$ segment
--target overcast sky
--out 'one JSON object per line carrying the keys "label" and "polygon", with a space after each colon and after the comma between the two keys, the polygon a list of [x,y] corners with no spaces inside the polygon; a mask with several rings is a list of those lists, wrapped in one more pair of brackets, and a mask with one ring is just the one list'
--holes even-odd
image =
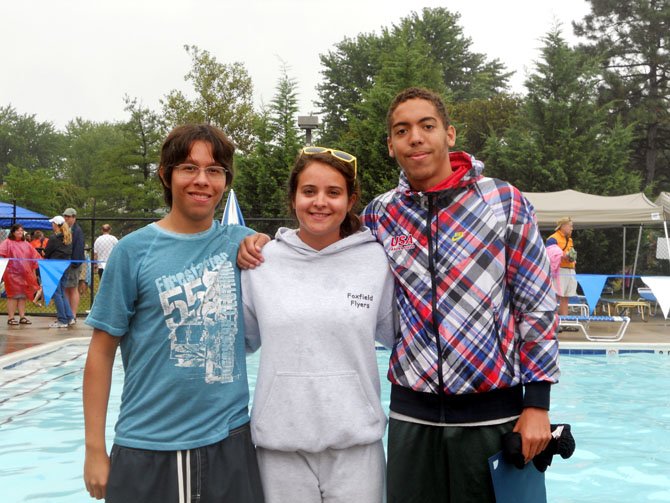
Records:
{"label": "overcast sky", "polygon": [[59,129],[76,116],[96,121],[125,119],[123,94],[139,98],[145,106],[160,110],[159,99],[173,89],[190,90],[183,78],[190,68],[190,59],[183,46],[193,44],[212,53],[220,63],[243,62],[252,78],[256,103],[269,102],[273,97],[282,61],[289,66],[289,75],[298,81],[301,115],[315,111],[316,85],[321,81],[319,55],[325,53],[346,37],[354,38],[359,33],[376,32],[425,7],[444,7],[460,14],[465,35],[473,40],[473,50],[499,59],[517,74],[511,79],[514,90],[521,91],[525,73],[538,58],[541,39],[556,23],[561,23],[565,38],[574,43],[570,21],[581,20],[590,10],[585,0],[414,0],[68,0],[2,0],[0,4],[0,106],[12,105],[21,114],[35,114],[40,121],[52,121]]}

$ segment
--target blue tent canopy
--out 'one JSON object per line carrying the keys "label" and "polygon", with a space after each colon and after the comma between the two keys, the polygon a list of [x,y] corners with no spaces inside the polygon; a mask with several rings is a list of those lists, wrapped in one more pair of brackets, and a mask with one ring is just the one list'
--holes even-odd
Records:
{"label": "blue tent canopy", "polygon": [[19,206],[10,203],[0,202],[0,227],[7,228],[16,223],[20,223],[26,229],[40,229],[51,230],[51,225],[46,216]]}

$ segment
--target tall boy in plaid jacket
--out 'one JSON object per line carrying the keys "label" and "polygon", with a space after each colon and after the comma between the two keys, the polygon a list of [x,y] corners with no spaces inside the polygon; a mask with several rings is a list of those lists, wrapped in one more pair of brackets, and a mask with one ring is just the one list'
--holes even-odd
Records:
{"label": "tall boy in plaid jacket", "polygon": [[455,141],[455,132],[440,96],[426,89],[410,88],[400,93],[391,104],[387,118],[389,152],[402,168],[398,187],[374,199],[364,211],[363,220],[384,247],[396,278],[396,296],[400,312],[401,336],[393,348],[388,375],[392,385],[388,448],[388,502],[495,502],[487,459],[501,449],[502,434],[515,430],[522,435],[523,454],[528,461],[545,448],[551,437],[548,412],[550,387],[559,377],[555,303],[545,248],[536,225],[532,207],[518,189],[505,182],[480,176],[483,165],[465,152],[449,152]]}

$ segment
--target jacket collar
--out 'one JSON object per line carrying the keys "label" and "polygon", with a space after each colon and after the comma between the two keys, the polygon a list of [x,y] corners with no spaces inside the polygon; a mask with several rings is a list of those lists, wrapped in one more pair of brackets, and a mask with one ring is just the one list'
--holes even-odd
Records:
{"label": "jacket collar", "polygon": [[[452,174],[437,184],[426,191],[426,193],[435,193],[450,189],[467,187],[480,179],[485,165],[482,161],[476,160],[474,156],[462,151],[449,152],[450,163],[452,168]],[[397,191],[407,195],[419,193],[411,188],[404,172],[401,169]]]}

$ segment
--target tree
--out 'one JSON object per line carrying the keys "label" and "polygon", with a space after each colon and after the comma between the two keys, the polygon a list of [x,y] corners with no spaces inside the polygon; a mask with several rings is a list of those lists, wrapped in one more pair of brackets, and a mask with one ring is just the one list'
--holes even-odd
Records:
{"label": "tree", "polygon": [[616,114],[623,113],[626,121],[636,121],[636,137],[633,150],[633,166],[643,174],[645,187],[652,185],[659,177],[665,187],[670,187],[670,85],[669,81],[670,75],[670,2],[666,0],[589,0],[592,10],[581,23],[574,23],[575,33],[591,42],[583,47],[589,54],[602,54],[605,77],[601,88],[606,101],[620,100],[621,106],[613,107]]}
{"label": "tree", "polygon": [[335,46],[334,50],[320,56],[323,80],[317,87],[319,98],[317,105],[322,116],[322,123],[320,135],[321,141],[327,144],[333,144],[347,128],[347,116],[354,111],[355,104],[360,103],[362,97],[362,93],[371,88],[374,82],[374,77],[381,69],[381,63],[380,55],[386,52],[386,40],[374,34],[359,34],[356,39],[346,38]]}
{"label": "tree", "polygon": [[130,153],[128,160],[129,164],[136,165],[145,181],[155,175],[159,159],[161,145],[165,133],[162,129],[160,119],[157,113],[141,105],[136,97],[131,99],[127,94],[124,98],[125,110],[131,115],[123,127],[129,147]]}
{"label": "tree", "polygon": [[0,192],[0,200],[7,201],[15,200],[18,205],[49,216],[58,214],[66,207],[76,206],[84,197],[83,190],[65,180],[57,179],[55,168],[43,168],[29,169],[14,166],[10,164],[5,178],[5,182]]}
{"label": "tree", "polygon": [[34,170],[40,168],[57,168],[60,164],[63,152],[63,139],[61,134],[56,131],[52,123],[48,122],[40,122],[36,120],[35,115],[18,114],[12,105],[0,107],[0,184],[8,172],[11,165],[29,170]]}
{"label": "tree", "polygon": [[474,99],[455,103],[449,107],[450,117],[457,133],[455,148],[469,152],[483,159],[485,145],[488,137],[494,134],[500,136],[517,120],[523,100],[518,96],[501,93],[488,98]]}
{"label": "tree", "polygon": [[286,167],[292,165],[301,146],[300,132],[297,126],[298,100],[297,81],[289,76],[287,64],[282,61],[280,77],[276,88],[276,92],[270,104],[270,124],[273,137],[273,144],[277,147],[278,164],[283,167],[285,174],[287,175]]}
{"label": "tree", "polygon": [[[323,124],[322,139],[328,143],[338,142],[348,129],[349,121],[354,118],[364,120],[361,109],[357,107],[366,93],[377,83],[381,73],[389,74],[389,64],[396,71],[406,74],[409,70],[401,65],[408,61],[402,57],[403,52],[411,51],[415,53],[425,51],[421,56],[421,61],[429,64],[439,77],[440,84],[434,90],[444,90],[448,100],[453,102],[491,97],[506,88],[509,75],[498,60],[487,62],[485,56],[471,51],[472,41],[464,36],[462,29],[458,24],[460,16],[442,8],[424,8],[420,14],[414,13],[390,28],[383,28],[380,35],[372,34],[359,35],[356,39],[346,39],[336,45],[336,49],[320,57],[323,68],[324,81],[318,85],[319,106]],[[429,81],[421,84],[428,87]],[[395,59],[400,54],[401,59]]]}
{"label": "tree", "polygon": [[611,126],[606,122],[609,106],[598,104],[597,86],[599,69],[598,61],[569,47],[556,28],[545,37],[541,59],[525,84],[528,92],[517,121],[502,135],[494,134],[486,143],[487,173],[507,180],[525,191],[547,191],[571,188],[586,192],[606,195],[621,194],[639,190],[639,178],[628,170],[632,130],[618,122]]}
{"label": "tree", "polygon": [[276,87],[276,91],[269,107],[263,108],[257,117],[254,126],[254,135],[257,139],[251,152],[239,160],[239,176],[235,184],[240,204],[247,215],[255,217],[288,217],[289,213],[286,196],[288,176],[301,146],[298,129],[296,123],[298,109],[297,82],[289,76],[286,64],[282,63],[281,74]]}
{"label": "tree", "polygon": [[379,193],[384,192],[397,185],[399,171],[395,160],[389,157],[386,139],[387,135],[386,117],[388,106],[396,94],[403,89],[412,86],[424,86],[445,93],[439,69],[431,60],[423,41],[416,41],[411,44],[399,44],[392,53],[388,54],[382,59],[383,65],[373,86],[362,93],[361,102],[354,106],[354,111],[349,116],[348,131],[341,135],[338,145],[357,156],[358,160],[358,173],[362,194],[362,203],[366,203]]}
{"label": "tree", "polygon": [[220,63],[207,51],[194,46],[184,45],[185,49],[192,59],[192,68],[185,76],[185,80],[191,82],[196,96],[193,100],[189,100],[181,91],[172,90],[161,101],[165,123],[168,129],[186,123],[206,123],[216,125],[225,131],[241,152],[248,152],[252,143],[252,126],[254,117],[252,81],[244,65],[238,62],[227,64]]}
{"label": "tree", "polygon": [[157,181],[153,178],[145,179],[143,171],[137,165],[137,157],[134,144],[128,140],[127,123],[97,123],[76,118],[67,125],[68,152],[64,168],[58,177],[84,190],[85,198],[75,202],[74,206],[85,212],[90,210],[95,199],[96,211],[129,215],[144,215],[148,211],[154,211],[160,204],[160,191]]}
{"label": "tree", "polygon": [[487,63],[485,55],[471,51],[472,41],[464,35],[460,22],[460,14],[451,12],[444,8],[424,8],[420,15],[415,12],[400,21],[399,26],[394,26],[390,33],[392,37],[407,40],[410,44],[417,40],[423,41],[431,59],[441,67],[443,84],[448,91],[449,102],[457,102],[475,99],[484,99],[505,91],[511,72],[506,72],[503,64],[497,58]]}

